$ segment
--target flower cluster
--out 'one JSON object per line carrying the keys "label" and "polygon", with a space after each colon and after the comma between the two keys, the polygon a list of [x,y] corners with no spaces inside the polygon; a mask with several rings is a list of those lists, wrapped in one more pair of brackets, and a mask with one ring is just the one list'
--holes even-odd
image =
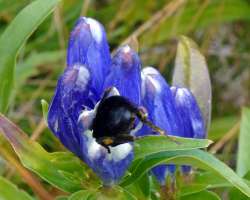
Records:
{"label": "flower cluster", "polygon": [[[138,55],[128,46],[120,47],[112,58],[110,52],[103,26],[95,20],[90,18],[81,17],[77,22],[70,36],[67,54],[67,67],[58,82],[55,94],[49,109],[48,118],[49,127],[52,131],[68,149],[84,161],[102,180],[104,185],[111,185],[117,183],[126,171],[133,159],[133,143],[127,143],[121,144],[114,147],[110,147],[110,154],[102,145],[98,144],[92,134],[91,126],[99,103],[105,90],[112,87],[109,95],[120,95],[126,98],[135,105],[145,107],[149,118],[153,123],[172,135],[201,138],[205,137],[205,130],[200,110],[192,94],[188,89],[175,87],[170,88],[157,70],[151,67],[146,67],[141,72],[141,64]],[[173,173],[176,167],[172,165],[168,166],[162,165],[154,168],[153,172],[161,184],[165,184],[165,178],[169,172]],[[148,127],[144,126],[139,130],[130,131],[132,135],[139,136],[153,134],[157,134]],[[190,171],[189,167],[183,167],[184,171]]]}

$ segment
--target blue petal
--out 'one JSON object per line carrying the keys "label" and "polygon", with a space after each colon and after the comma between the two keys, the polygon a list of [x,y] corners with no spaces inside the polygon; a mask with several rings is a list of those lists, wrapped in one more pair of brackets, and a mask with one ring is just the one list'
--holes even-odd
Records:
{"label": "blue petal", "polygon": [[[183,88],[171,87],[171,91],[175,99],[175,103],[178,111],[179,116],[180,116],[183,123],[183,137],[192,138],[205,138],[206,136],[206,132],[204,123],[201,112],[195,98],[192,94],[187,88]],[[185,174],[189,174],[191,171],[191,166],[190,166],[185,165],[181,167],[182,172]]]}
{"label": "blue petal", "polygon": [[105,31],[102,25],[94,19],[90,18],[81,17],[77,22],[72,32],[71,33],[68,47],[67,58],[67,66],[70,68],[76,65],[84,65],[88,69],[91,76],[91,81],[90,88],[91,92],[90,95],[95,101],[99,100],[103,90],[103,86],[104,80],[109,70],[111,63],[111,58],[107,41]]}
{"label": "blue petal", "polygon": [[50,105],[48,115],[48,123],[49,127],[52,131],[69,150],[78,155],[81,151],[80,148],[80,144],[82,139],[78,129],[77,121],[81,112],[85,106],[89,107],[92,103],[84,96],[88,96],[89,90],[89,78],[84,77],[84,82],[79,76],[84,72],[88,74],[87,69],[80,65],[76,65],[71,68],[67,68],[64,73],[60,78],[58,82],[56,90],[55,95]]}
{"label": "blue petal", "polygon": [[[170,135],[174,135],[178,136],[182,134],[183,130],[181,124],[172,96],[172,94],[168,85],[164,79],[159,72],[155,69],[151,67],[147,67],[142,70],[142,104],[147,110],[149,119],[156,125],[163,129]],[[152,134],[152,131],[144,126],[142,130],[138,132],[139,135]]]}
{"label": "blue petal", "polygon": [[[183,134],[182,124],[177,112],[170,88],[164,79],[159,72],[155,69],[151,67],[147,67],[142,70],[142,104],[147,110],[149,119],[156,125],[167,132],[170,135],[175,135],[179,136]],[[165,184],[166,175],[175,173],[175,165],[161,165],[152,169],[153,174],[155,175],[158,181],[161,185]],[[145,126],[136,134],[139,135],[143,135],[152,134],[152,130]]]}
{"label": "blue petal", "polygon": [[172,94],[175,99],[175,103],[178,111],[178,113],[181,118],[183,122],[184,133],[183,137],[194,138],[205,138],[206,134],[204,123],[201,112],[195,98],[192,94],[187,88],[183,88],[171,87]]}
{"label": "blue petal", "polygon": [[157,180],[160,185],[165,185],[166,183],[166,178],[168,175],[172,176],[174,175],[176,170],[176,166],[172,164],[167,165],[163,164],[161,165],[159,165],[153,168],[152,171],[153,175],[155,176]]}
{"label": "blue petal", "polygon": [[182,173],[187,175],[191,172],[192,168],[192,167],[187,165],[183,165],[182,167],[181,165],[181,169]]}
{"label": "blue petal", "polygon": [[96,142],[93,138],[84,133],[83,136],[85,141],[82,144],[82,152],[81,157],[92,169],[101,179],[102,180],[104,185],[109,186],[115,184],[117,184],[126,171],[132,161],[134,156],[133,152],[133,148],[132,144],[127,143],[125,144],[119,145],[115,147],[110,147],[111,149],[111,153],[109,154],[105,148],[98,144]]}
{"label": "blue petal", "polygon": [[132,102],[137,105],[140,105],[141,97],[141,86],[140,65],[140,61],[138,55],[128,46],[124,46],[119,49],[113,58],[112,62],[112,66],[105,82],[105,88],[108,88],[113,86],[117,88],[121,95],[122,96],[126,97]]}

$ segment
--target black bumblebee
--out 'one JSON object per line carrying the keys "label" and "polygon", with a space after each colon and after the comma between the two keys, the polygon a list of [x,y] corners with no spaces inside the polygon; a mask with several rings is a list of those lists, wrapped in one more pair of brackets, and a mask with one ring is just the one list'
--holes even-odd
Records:
{"label": "black bumblebee", "polygon": [[159,128],[152,123],[148,120],[147,115],[143,110],[144,109],[139,108],[134,105],[127,99],[121,96],[108,96],[110,91],[113,88],[109,88],[105,93],[97,109],[95,118],[94,118],[92,126],[93,132],[93,136],[99,144],[103,146],[110,152],[109,146],[113,147],[117,145],[125,143],[134,141],[135,137],[129,134],[136,126],[136,118],[138,118],[142,123],[146,124],[151,127],[154,131],[158,132],[162,135],[164,135],[164,131]]}

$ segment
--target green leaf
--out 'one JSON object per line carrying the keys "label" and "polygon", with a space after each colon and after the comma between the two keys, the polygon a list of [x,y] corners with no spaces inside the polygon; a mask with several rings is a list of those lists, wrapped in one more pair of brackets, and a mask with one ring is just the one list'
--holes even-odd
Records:
{"label": "green leaf", "polygon": [[249,197],[248,197],[240,192],[238,192],[240,191],[234,188],[231,188],[228,193],[228,199],[233,200],[249,200]]}
{"label": "green leaf", "polygon": [[82,191],[79,191],[71,195],[68,199],[69,200],[88,200],[94,198],[92,199],[97,199],[93,197],[95,194],[95,192],[93,192],[85,190],[80,190]]}
{"label": "green leaf", "polygon": [[40,176],[42,178],[51,184],[59,188],[64,191],[69,192],[75,192],[84,189],[94,187],[98,187],[99,183],[93,176],[89,177],[86,172],[87,168],[78,158],[71,153],[67,152],[61,152],[49,153],[42,148],[39,144],[35,142],[30,140],[18,127],[2,115],[0,113],[0,131],[11,144],[15,151],[19,157],[23,165]]}
{"label": "green leaf", "polygon": [[49,106],[48,102],[46,100],[42,99],[41,101],[43,116],[44,120],[46,123],[47,125],[47,119]]}
{"label": "green leaf", "polygon": [[0,176],[0,199],[3,200],[13,200],[18,198],[18,200],[33,200],[33,198],[29,196],[26,192],[23,191],[18,189],[16,186],[6,179]]}
{"label": "green leaf", "polygon": [[55,7],[61,0],[37,0],[32,3],[26,7],[20,12],[3,33],[0,38],[0,94],[1,98],[0,99],[0,112],[6,112],[8,104],[12,90],[14,79],[13,81],[15,64],[17,55],[19,50],[28,38],[34,31],[44,20],[52,11]]}
{"label": "green leaf", "polygon": [[203,117],[206,127],[206,131],[210,125],[211,111],[211,103],[212,99],[211,90],[211,83],[207,65],[204,56],[200,52],[196,44],[190,39],[186,37],[182,36],[179,43],[178,43],[176,60],[175,61],[175,65],[173,77],[173,85],[180,87],[184,87],[189,88],[195,97],[197,101],[202,112]]}
{"label": "green leaf", "polygon": [[169,137],[156,135],[158,136],[150,136],[142,137],[137,140],[134,142],[135,160],[141,158],[143,158],[148,155],[164,151],[185,150],[195,149],[200,148],[205,148],[209,146],[212,142],[211,140],[203,139],[194,139],[178,137],[170,136]]}
{"label": "green leaf", "polygon": [[100,190],[82,190],[75,193],[71,195],[68,199],[69,200],[135,200],[137,199],[125,190],[118,186],[114,186],[112,187],[102,187],[98,189]]}
{"label": "green leaf", "polygon": [[202,200],[200,199],[209,200],[220,200],[220,198],[216,193],[209,191],[203,190],[205,191],[203,191],[189,195],[184,196],[179,199],[182,200]]}
{"label": "green leaf", "polygon": [[237,172],[242,178],[249,170],[250,172],[250,147],[249,143],[250,139],[250,109],[248,108],[243,108],[242,112],[242,116],[240,128],[240,132],[238,148],[237,165]]}
{"label": "green leaf", "polygon": [[[217,175],[216,173],[208,172],[200,172],[196,170],[193,175],[192,181],[187,184],[185,181],[180,181],[179,186],[179,196],[191,195],[192,194],[208,189],[212,189],[225,188],[232,187],[232,185],[222,177]],[[239,190],[235,189],[236,190],[240,193],[242,194]]]}
{"label": "green leaf", "polygon": [[207,152],[201,150],[195,149],[196,150],[174,151],[167,151],[150,155],[146,157],[142,162],[137,162],[137,166],[132,166],[133,171],[131,171],[131,175],[123,179],[122,186],[126,186],[132,183],[142,176],[145,173],[151,169],[151,168],[160,164],[174,164],[181,165],[186,164],[194,166],[212,172],[218,176],[222,177],[225,180],[246,195],[250,197],[250,189],[248,185],[230,168],[227,165],[220,161],[212,155]]}
{"label": "green leaf", "polygon": [[127,187],[126,186],[126,191],[127,190],[134,195],[139,199],[149,199],[150,193],[150,182],[148,173],[145,173],[144,175],[132,184]]}

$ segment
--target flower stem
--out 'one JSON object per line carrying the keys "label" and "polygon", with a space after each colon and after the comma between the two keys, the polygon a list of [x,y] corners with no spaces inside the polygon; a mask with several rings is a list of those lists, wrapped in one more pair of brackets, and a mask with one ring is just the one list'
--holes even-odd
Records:
{"label": "flower stem", "polygon": [[171,181],[171,183],[167,185],[164,185],[160,187],[160,192],[161,200],[176,200],[176,185],[175,181]]}

